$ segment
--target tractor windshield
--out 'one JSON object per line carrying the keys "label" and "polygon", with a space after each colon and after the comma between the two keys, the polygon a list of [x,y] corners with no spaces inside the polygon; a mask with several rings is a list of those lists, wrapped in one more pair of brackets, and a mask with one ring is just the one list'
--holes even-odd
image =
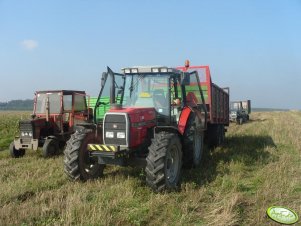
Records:
{"label": "tractor windshield", "polygon": [[242,109],[242,105],[241,102],[230,102],[230,109],[233,110],[238,110]]}
{"label": "tractor windshield", "polygon": [[169,109],[169,76],[166,74],[155,74],[131,74],[126,76],[126,79],[124,93],[123,106],[128,107],[152,107],[156,108],[157,112],[164,115],[168,115],[169,113],[168,109]]}
{"label": "tractor windshield", "polygon": [[59,114],[61,110],[61,93],[38,93],[36,97],[36,114],[46,114],[47,108],[46,109],[48,103],[49,109],[49,113],[52,114]]}

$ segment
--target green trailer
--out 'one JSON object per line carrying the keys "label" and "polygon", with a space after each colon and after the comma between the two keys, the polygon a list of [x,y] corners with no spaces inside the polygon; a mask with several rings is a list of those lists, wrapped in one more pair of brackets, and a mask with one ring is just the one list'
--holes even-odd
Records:
{"label": "green trailer", "polygon": [[[106,104],[103,104],[99,107],[97,108],[96,115],[96,119],[97,121],[101,121],[104,117],[105,113],[110,109],[110,102],[109,97],[101,97],[100,101]],[[94,111],[97,100],[97,97],[89,97],[91,98],[87,98],[87,105],[91,108],[93,109],[93,113]]]}

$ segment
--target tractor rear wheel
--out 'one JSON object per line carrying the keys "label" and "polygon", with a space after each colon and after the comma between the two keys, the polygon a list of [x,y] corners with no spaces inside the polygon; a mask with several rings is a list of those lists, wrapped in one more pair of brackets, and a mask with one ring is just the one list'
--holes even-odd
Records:
{"label": "tractor rear wheel", "polygon": [[196,167],[200,165],[202,155],[204,147],[204,133],[201,131],[197,131],[195,123],[195,116],[193,113],[189,118],[186,129],[184,135],[184,144],[183,163],[185,167]]}
{"label": "tractor rear wheel", "polygon": [[146,159],[147,163],[145,171],[146,171],[146,183],[156,192],[160,192],[164,190],[169,190],[167,191],[175,190],[178,188],[180,181],[182,162],[182,156],[181,143],[179,138],[177,134],[165,132],[160,132],[156,134],[150,146],[148,155]]}
{"label": "tractor rear wheel", "polygon": [[49,138],[47,139],[46,139],[44,144],[43,147],[42,153],[44,158],[47,158],[53,156],[59,152],[59,142],[55,139]]}
{"label": "tractor rear wheel", "polygon": [[24,156],[25,154],[25,149],[19,149],[19,150],[15,148],[14,142],[12,142],[9,147],[11,157],[15,158],[19,158]]}
{"label": "tractor rear wheel", "polygon": [[98,164],[98,160],[97,157],[91,157],[87,148],[87,144],[91,143],[95,143],[95,134],[88,130],[83,129],[81,130],[77,130],[71,137],[68,141],[66,147],[64,151],[64,170],[68,177],[72,180],[80,180],[85,181],[90,179],[94,179],[102,176],[105,165],[101,164]]}
{"label": "tractor rear wheel", "polygon": [[237,124],[242,125],[243,123],[243,118],[241,116],[238,120],[237,118]]}

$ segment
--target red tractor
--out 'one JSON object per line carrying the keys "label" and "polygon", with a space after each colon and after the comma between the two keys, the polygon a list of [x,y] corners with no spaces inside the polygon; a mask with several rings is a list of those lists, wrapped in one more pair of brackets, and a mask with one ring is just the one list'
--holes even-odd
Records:
{"label": "red tractor", "polygon": [[[141,163],[145,166],[146,182],[154,191],[173,190],[178,187],[180,180],[182,163],[189,166],[198,166],[201,160],[203,149],[204,132],[207,124],[207,111],[197,71],[185,72],[173,68],[163,67],[135,67],[122,69],[122,74],[115,73],[109,68],[102,76],[101,88],[95,110],[105,104],[110,104],[111,108],[105,115],[102,121],[93,120],[95,123],[78,125],[75,132],[67,143],[64,153],[64,166],[65,172],[72,180],[86,180],[102,176],[105,165],[109,164],[122,165],[137,165]],[[110,96],[110,103],[104,103],[99,100],[105,96]]]}
{"label": "red tractor", "polygon": [[84,91],[62,90],[58,90],[56,91],[37,91],[35,94],[34,105],[34,109],[31,120],[23,120],[19,122],[20,135],[14,139],[10,146],[10,153],[12,157],[16,158],[24,156],[26,148],[36,150],[40,147],[42,147],[42,152],[44,157],[52,156],[56,154],[64,147],[66,142],[74,131],[74,124],[86,122],[91,118],[86,102],[86,95]]}

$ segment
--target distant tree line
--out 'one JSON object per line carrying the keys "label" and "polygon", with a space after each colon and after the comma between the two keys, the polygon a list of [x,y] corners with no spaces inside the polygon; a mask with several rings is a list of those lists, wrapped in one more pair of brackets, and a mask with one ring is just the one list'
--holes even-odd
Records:
{"label": "distant tree line", "polygon": [[33,100],[27,99],[25,100],[13,100],[6,102],[0,102],[0,110],[32,110],[33,108]]}

